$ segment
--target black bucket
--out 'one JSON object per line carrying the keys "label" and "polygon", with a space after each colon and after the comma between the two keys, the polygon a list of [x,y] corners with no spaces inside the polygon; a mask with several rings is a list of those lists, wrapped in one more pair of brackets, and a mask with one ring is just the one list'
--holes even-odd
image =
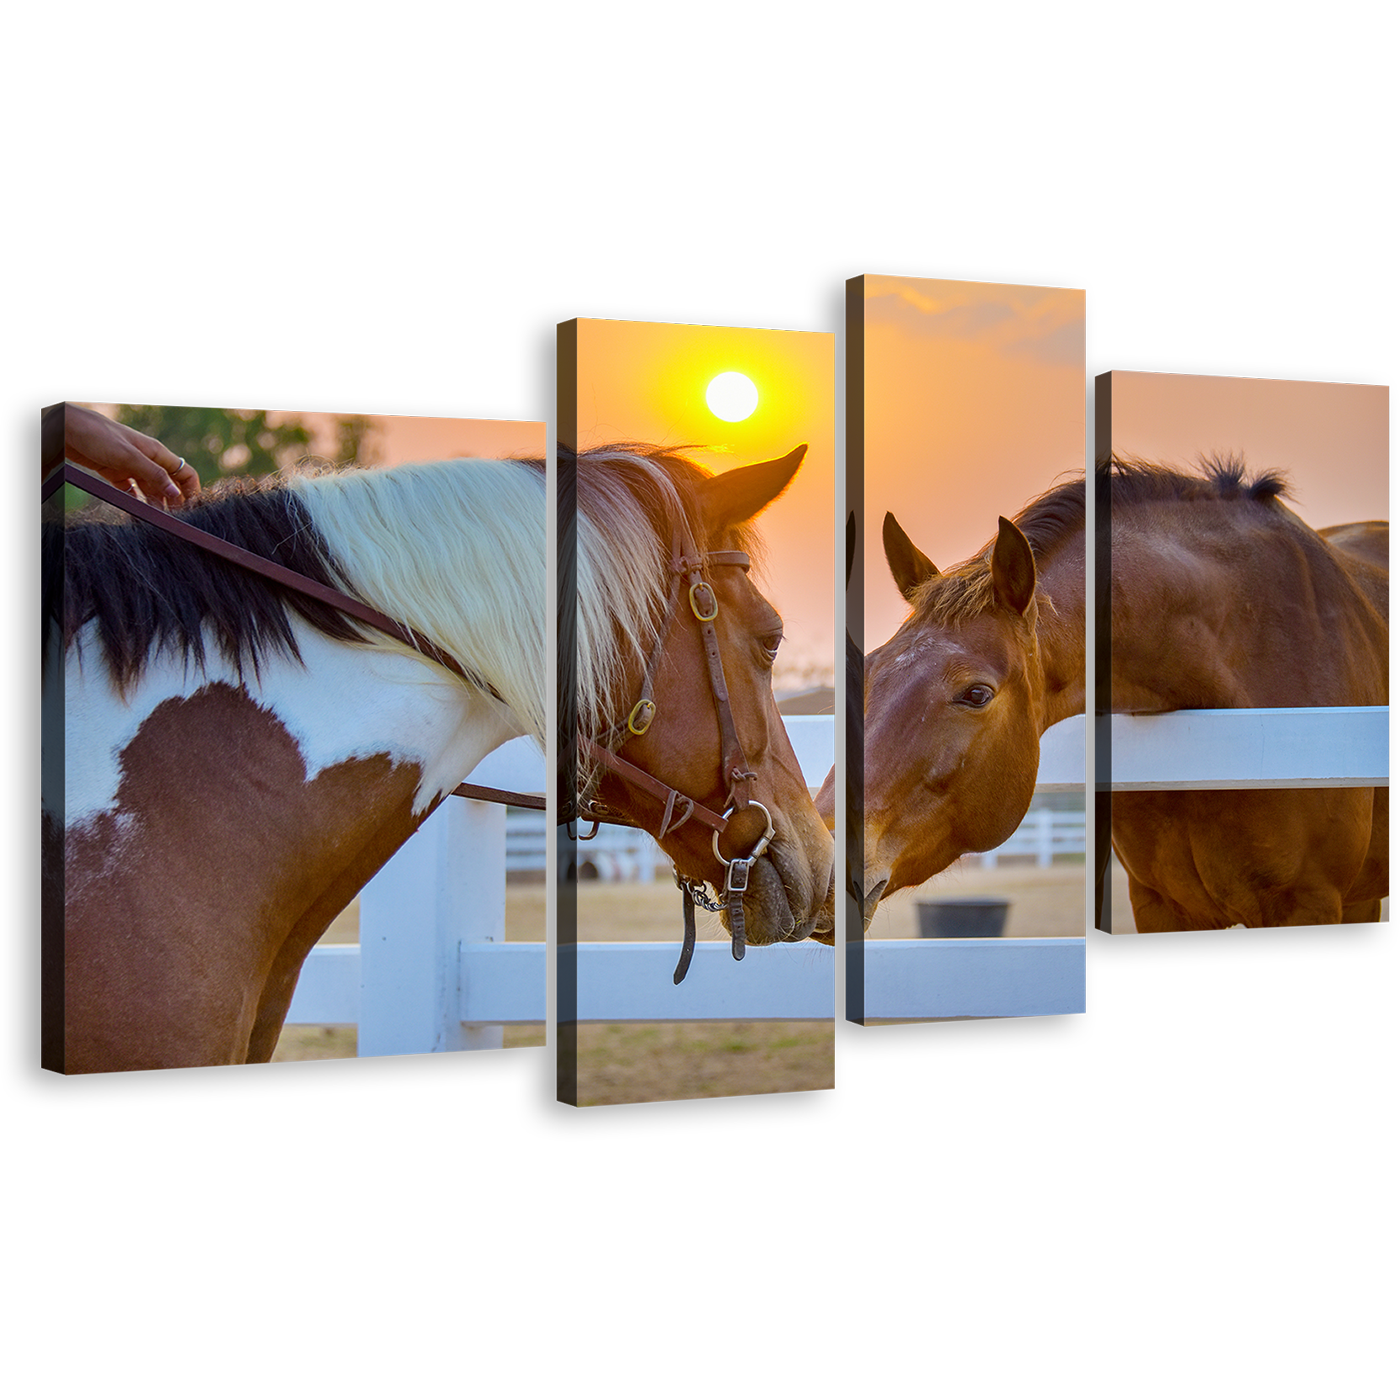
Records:
{"label": "black bucket", "polygon": [[917,907],[920,938],[987,938],[1002,937],[1011,900],[1003,898],[951,898],[930,902],[918,902]]}

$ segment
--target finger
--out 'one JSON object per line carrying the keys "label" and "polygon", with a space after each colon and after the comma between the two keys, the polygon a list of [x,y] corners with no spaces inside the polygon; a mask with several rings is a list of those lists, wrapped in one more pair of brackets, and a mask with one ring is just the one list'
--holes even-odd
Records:
{"label": "finger", "polygon": [[184,500],[189,501],[199,494],[201,486],[197,471],[182,458],[178,458],[176,467],[170,473],[173,482],[182,494]]}
{"label": "finger", "polygon": [[[166,470],[141,451],[137,445],[128,443],[119,460],[97,465],[99,473],[124,489],[129,489],[128,482],[133,480],[147,500],[171,508],[184,504],[185,495]],[[178,471],[181,459],[172,456],[172,464]]]}
{"label": "finger", "polygon": [[133,450],[139,448],[144,457],[136,456],[146,472],[146,477],[134,472],[144,495],[172,510],[199,495],[199,473],[181,456],[177,456],[162,442],[145,434],[132,434],[135,439]]}

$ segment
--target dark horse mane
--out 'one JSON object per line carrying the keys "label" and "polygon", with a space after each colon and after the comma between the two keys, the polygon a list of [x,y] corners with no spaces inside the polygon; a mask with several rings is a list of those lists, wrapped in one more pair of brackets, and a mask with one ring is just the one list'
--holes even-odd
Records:
{"label": "dark horse mane", "polygon": [[[346,641],[360,640],[363,634],[336,609],[279,586],[147,524],[98,508],[71,515],[64,524],[46,524],[43,533],[43,626],[46,646],[53,629],[60,628],[65,652],[88,622],[95,622],[100,650],[119,688],[136,680],[151,655],[163,649],[190,657],[202,668],[206,658],[206,631],[241,678],[249,666],[255,675],[264,657],[279,650],[300,659],[289,615],[295,614],[328,637]],[[188,523],[330,587],[341,586],[328,567],[324,543],[296,494],[268,480],[219,483],[180,516]]]}
{"label": "dark horse mane", "polygon": [[[109,507],[97,507],[45,525],[43,537],[43,633],[46,658],[51,636],[60,635],[65,653],[88,623],[95,623],[99,649],[119,689],[133,683],[152,656],[165,649],[205,667],[208,639],[243,680],[250,670],[256,678],[265,659],[279,653],[302,660],[292,625],[296,617],[332,640],[357,643],[375,637],[334,607],[283,587],[152,526],[126,517]],[[188,523],[318,583],[376,605],[349,585],[333,549],[315,523],[312,505],[318,492],[290,488],[284,479],[220,481],[180,515]],[[545,463],[536,457],[504,458],[543,476]],[[325,468],[304,473],[313,477],[338,475],[340,469]],[[361,469],[349,473],[370,482],[380,473]],[[386,510],[395,508],[395,498],[380,497]]]}
{"label": "dark horse mane", "polygon": [[1113,506],[1160,502],[1241,501],[1270,504],[1290,495],[1287,479],[1278,473],[1260,472],[1251,477],[1244,458],[1237,454],[1207,454],[1198,459],[1196,473],[1188,473],[1172,466],[1126,455],[1112,454],[1098,469],[1107,476]]}
{"label": "dark horse mane", "polygon": [[[916,601],[915,613],[920,621],[947,628],[968,622],[995,606],[991,574],[991,560],[995,537],[975,555],[926,582]],[[1038,565],[1071,535],[1086,529],[1085,478],[1079,477],[1054,486],[1023,508],[1013,519],[1031,547]],[[1041,593],[1040,603],[1054,605]]]}

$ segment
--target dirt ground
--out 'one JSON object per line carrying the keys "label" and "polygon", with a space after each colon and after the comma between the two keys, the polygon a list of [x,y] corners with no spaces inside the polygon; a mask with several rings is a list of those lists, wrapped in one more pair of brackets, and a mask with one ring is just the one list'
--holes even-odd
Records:
{"label": "dirt ground", "polygon": [[918,888],[897,893],[879,906],[866,936],[879,940],[918,937],[917,903],[942,898],[1001,896],[1011,900],[1004,935],[1009,938],[1080,937],[1085,936],[1087,903],[1084,858],[1074,858],[1060,858],[1054,865],[1041,869],[1032,864],[1012,865],[1004,863],[994,869],[983,870],[975,857],[966,858]]}

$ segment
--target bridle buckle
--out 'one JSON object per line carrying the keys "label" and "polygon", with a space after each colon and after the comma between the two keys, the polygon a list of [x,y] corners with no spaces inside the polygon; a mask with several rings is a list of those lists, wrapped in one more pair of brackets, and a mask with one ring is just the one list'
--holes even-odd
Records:
{"label": "bridle buckle", "polygon": [[[703,579],[691,584],[689,591],[690,607],[695,617],[702,622],[709,622],[717,618],[719,611],[718,599],[711,585]],[[702,590],[708,601],[708,611],[702,611],[702,603],[696,596]]]}
{"label": "bridle buckle", "polygon": [[629,715],[626,724],[627,729],[633,736],[641,736],[646,732],[655,716],[657,708],[655,702],[645,697],[638,700]]}

